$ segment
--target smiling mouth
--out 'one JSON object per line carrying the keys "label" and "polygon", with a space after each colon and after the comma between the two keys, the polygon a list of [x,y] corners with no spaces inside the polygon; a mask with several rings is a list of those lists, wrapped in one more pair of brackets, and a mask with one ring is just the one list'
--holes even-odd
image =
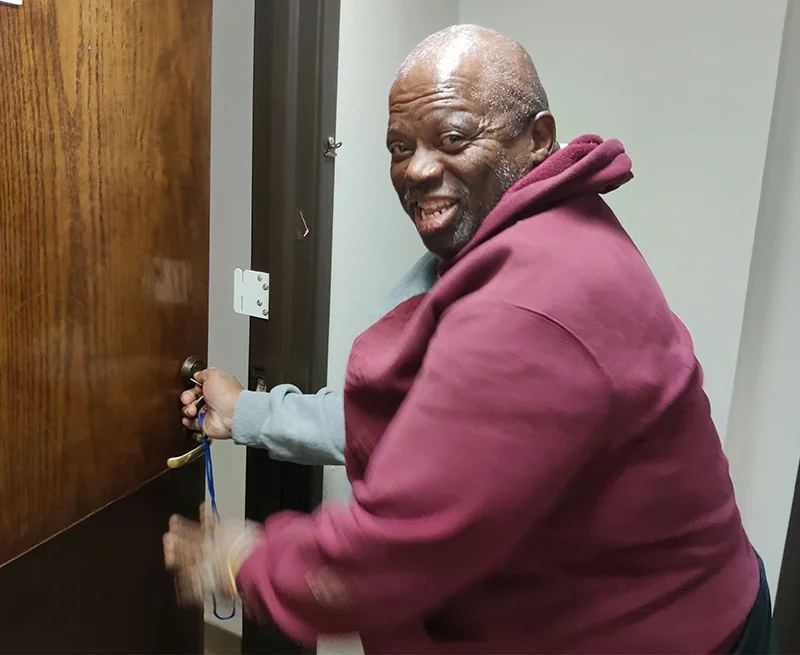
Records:
{"label": "smiling mouth", "polygon": [[457,213],[458,205],[458,201],[451,198],[439,198],[423,200],[414,204],[414,222],[421,236],[427,236],[439,231],[449,226],[453,221]]}

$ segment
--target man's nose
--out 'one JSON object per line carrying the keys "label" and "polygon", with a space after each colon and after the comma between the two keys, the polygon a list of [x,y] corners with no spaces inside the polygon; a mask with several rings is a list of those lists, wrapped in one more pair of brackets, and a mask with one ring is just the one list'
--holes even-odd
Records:
{"label": "man's nose", "polygon": [[405,171],[405,177],[408,183],[412,185],[423,185],[441,181],[443,170],[437,151],[422,147],[418,147],[412,156]]}

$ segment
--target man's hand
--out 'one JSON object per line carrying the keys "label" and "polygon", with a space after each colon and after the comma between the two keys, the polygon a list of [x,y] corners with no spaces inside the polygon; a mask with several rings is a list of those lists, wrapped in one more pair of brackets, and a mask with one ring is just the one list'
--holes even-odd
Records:
{"label": "man's hand", "polygon": [[234,412],[239,395],[243,389],[242,385],[231,375],[217,368],[210,368],[196,374],[194,379],[199,383],[193,389],[183,392],[180,398],[183,408],[184,417],[183,424],[190,429],[199,433],[200,429],[197,421],[198,409],[194,404],[200,396],[204,397],[206,413],[203,424],[203,431],[209,438],[220,439],[226,439],[231,437]]}
{"label": "man's hand", "polygon": [[218,522],[212,518],[206,518],[204,507],[200,508],[201,523],[197,523],[176,515],[170,518],[169,531],[163,538],[165,568],[174,573],[178,599],[181,604],[199,606],[213,593],[222,604],[220,611],[228,614],[228,606],[236,600],[235,578],[240,568],[258,541],[261,529],[255,524],[232,521]]}

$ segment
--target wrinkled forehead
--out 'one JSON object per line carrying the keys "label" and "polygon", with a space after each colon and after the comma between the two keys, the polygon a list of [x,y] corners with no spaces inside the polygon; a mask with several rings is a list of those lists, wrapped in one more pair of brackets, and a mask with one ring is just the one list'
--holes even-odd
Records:
{"label": "wrinkled forehead", "polygon": [[461,58],[457,60],[453,57],[448,59],[434,59],[417,62],[396,79],[391,88],[389,96],[390,112],[400,110],[411,103],[444,101],[449,104],[455,103],[468,106],[474,110],[488,109],[482,68],[472,59]]}

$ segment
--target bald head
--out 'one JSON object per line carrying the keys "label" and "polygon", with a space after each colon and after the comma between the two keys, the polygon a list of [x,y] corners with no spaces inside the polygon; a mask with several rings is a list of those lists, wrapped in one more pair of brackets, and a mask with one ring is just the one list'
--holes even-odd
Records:
{"label": "bald head", "polygon": [[474,237],[483,221],[510,187],[557,148],[554,121],[547,108],[547,99],[530,56],[516,41],[497,32],[470,25],[449,27],[427,38],[408,55],[391,88],[387,146],[392,155],[391,175],[393,184],[404,207],[413,220],[427,247],[443,260],[453,257]]}
{"label": "bald head", "polygon": [[530,55],[517,41],[499,32],[478,26],[466,24],[452,26],[436,32],[419,43],[404,61],[397,74],[395,83],[412,78],[427,78],[442,84],[459,81],[473,87],[476,93],[487,106],[507,113],[517,128],[549,108],[547,96]]}

